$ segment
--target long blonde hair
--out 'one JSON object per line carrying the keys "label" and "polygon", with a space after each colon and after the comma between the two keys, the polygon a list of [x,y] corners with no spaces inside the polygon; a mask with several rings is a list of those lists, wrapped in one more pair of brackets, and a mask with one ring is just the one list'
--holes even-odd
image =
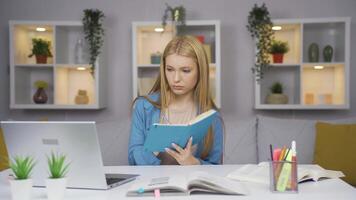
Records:
{"label": "long blonde hair", "polygon": [[[209,110],[210,109],[217,109],[217,108],[212,99],[209,87],[209,65],[206,53],[203,48],[200,42],[195,38],[191,36],[175,36],[167,45],[162,56],[160,67],[160,72],[156,80],[154,85],[150,91],[150,94],[158,92],[160,93],[160,98],[158,102],[151,101],[147,96],[145,98],[149,101],[155,106],[161,109],[162,114],[168,107],[169,101],[169,97],[172,96],[172,91],[171,91],[165,74],[166,58],[168,56],[174,54],[191,58],[195,61],[198,67],[198,78],[197,83],[194,90],[194,98],[197,102],[199,114]],[[208,133],[204,139],[204,145],[202,153],[200,158],[206,158],[211,150],[213,142],[213,138],[212,127],[209,127]]]}

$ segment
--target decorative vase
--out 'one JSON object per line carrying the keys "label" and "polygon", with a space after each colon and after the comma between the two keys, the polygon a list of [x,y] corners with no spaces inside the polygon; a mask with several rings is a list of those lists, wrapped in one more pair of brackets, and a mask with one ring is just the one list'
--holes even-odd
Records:
{"label": "decorative vase", "polygon": [[47,56],[45,55],[35,55],[36,59],[36,63],[39,64],[46,64],[47,62]]}
{"label": "decorative vase", "polygon": [[77,96],[75,98],[75,103],[78,104],[88,104],[89,100],[89,97],[87,95],[87,91],[85,90],[78,90]]}
{"label": "decorative vase", "polygon": [[31,199],[31,192],[32,186],[33,184],[32,179],[25,179],[23,180],[10,180],[10,184],[11,190],[12,200],[27,200]]}
{"label": "decorative vase", "polygon": [[46,179],[46,184],[47,194],[48,200],[62,200],[64,196],[66,187],[67,179],[65,178],[57,178],[53,179]]}
{"label": "decorative vase", "polygon": [[287,104],[288,102],[288,96],[283,94],[270,94],[268,95],[267,95],[266,99],[266,103],[269,104]]}
{"label": "decorative vase", "polygon": [[323,56],[324,62],[330,62],[332,61],[333,53],[333,49],[331,45],[326,45],[323,50]]}
{"label": "decorative vase", "polygon": [[36,92],[33,96],[33,101],[37,104],[45,104],[47,102],[48,98],[48,97],[44,89],[45,88],[38,88]]}
{"label": "decorative vase", "polygon": [[160,64],[161,58],[161,53],[160,52],[156,52],[156,53],[151,54],[151,64]]}
{"label": "decorative vase", "polygon": [[283,58],[284,54],[278,53],[274,54],[273,55],[273,63],[283,63]]}
{"label": "decorative vase", "polygon": [[318,44],[314,43],[312,43],[311,45],[310,43],[308,50],[308,54],[309,62],[319,62],[319,48]]}
{"label": "decorative vase", "polygon": [[75,47],[75,63],[78,64],[82,64],[84,63],[83,52],[83,43],[82,39],[78,39],[76,44]]}

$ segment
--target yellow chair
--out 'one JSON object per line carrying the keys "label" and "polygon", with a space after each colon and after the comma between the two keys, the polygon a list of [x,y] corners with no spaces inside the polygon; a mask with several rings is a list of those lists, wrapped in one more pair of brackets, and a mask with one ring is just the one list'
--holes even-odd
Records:
{"label": "yellow chair", "polygon": [[2,130],[0,127],[0,171],[4,170],[5,169],[9,168],[8,163],[8,153],[6,148],[4,139]]}

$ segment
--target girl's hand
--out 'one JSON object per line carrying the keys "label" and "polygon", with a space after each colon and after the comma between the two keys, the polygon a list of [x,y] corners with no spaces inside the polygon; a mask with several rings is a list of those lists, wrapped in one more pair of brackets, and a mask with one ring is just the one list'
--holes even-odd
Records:
{"label": "girl's hand", "polygon": [[185,149],[183,149],[179,146],[173,143],[172,145],[175,150],[177,151],[172,150],[168,148],[165,149],[167,153],[173,157],[180,165],[199,165],[200,163],[198,159],[193,156],[195,149],[192,145],[192,136],[188,141],[187,145],[186,145]]}

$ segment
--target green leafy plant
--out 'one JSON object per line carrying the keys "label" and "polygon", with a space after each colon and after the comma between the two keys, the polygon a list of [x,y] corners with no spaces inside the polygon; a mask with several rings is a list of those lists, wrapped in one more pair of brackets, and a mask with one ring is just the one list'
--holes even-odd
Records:
{"label": "green leafy plant", "polygon": [[263,78],[264,71],[268,69],[270,61],[269,60],[269,50],[272,43],[273,35],[274,33],[272,29],[273,24],[270,18],[269,11],[264,3],[259,7],[256,3],[250,12],[249,12],[247,29],[250,33],[252,38],[255,39],[257,51],[256,56],[256,61],[252,71],[255,75],[258,82]]}
{"label": "green leafy plant", "polygon": [[185,21],[186,17],[186,12],[185,8],[181,5],[182,6],[172,7],[166,3],[166,8],[164,12],[164,14],[162,18],[162,24],[163,30],[167,24],[167,21],[170,16],[171,18],[172,23],[176,25],[176,28],[181,30],[185,27],[186,23]]}
{"label": "green leafy plant", "polygon": [[271,93],[274,94],[282,94],[283,92],[283,87],[281,83],[279,82],[275,82],[275,84],[274,82],[270,88]]}
{"label": "green leafy plant", "polygon": [[50,156],[47,156],[48,165],[50,173],[50,178],[63,178],[66,174],[68,170],[69,166],[69,164],[65,164],[65,162],[66,156],[62,154],[56,154],[52,152]]}
{"label": "green leafy plant", "polygon": [[35,163],[32,157],[28,156],[22,157],[24,156],[15,156],[10,162],[10,167],[14,174],[16,179],[18,180],[22,180],[27,179],[29,178],[35,164]]}
{"label": "green leafy plant", "polygon": [[269,53],[272,54],[284,54],[288,52],[289,50],[289,46],[287,42],[285,42],[277,40],[273,40],[272,43],[271,48],[270,46]]}
{"label": "green leafy plant", "polygon": [[101,47],[103,46],[104,40],[103,35],[104,37],[103,19],[104,21],[105,16],[103,12],[97,9],[85,9],[84,12],[84,16],[82,19],[83,26],[83,30],[85,35],[85,38],[89,45],[90,56],[89,63],[92,67],[91,68],[91,72],[93,76],[95,69],[95,63],[98,56],[101,52]]}
{"label": "green leafy plant", "polygon": [[41,88],[46,89],[48,87],[48,83],[45,81],[41,80],[37,80],[34,84],[36,88]]}
{"label": "green leafy plant", "polygon": [[33,46],[32,51],[32,53],[27,57],[31,57],[35,55],[43,55],[48,57],[52,57],[52,54],[50,50],[51,42],[40,38],[33,38],[32,41]]}

